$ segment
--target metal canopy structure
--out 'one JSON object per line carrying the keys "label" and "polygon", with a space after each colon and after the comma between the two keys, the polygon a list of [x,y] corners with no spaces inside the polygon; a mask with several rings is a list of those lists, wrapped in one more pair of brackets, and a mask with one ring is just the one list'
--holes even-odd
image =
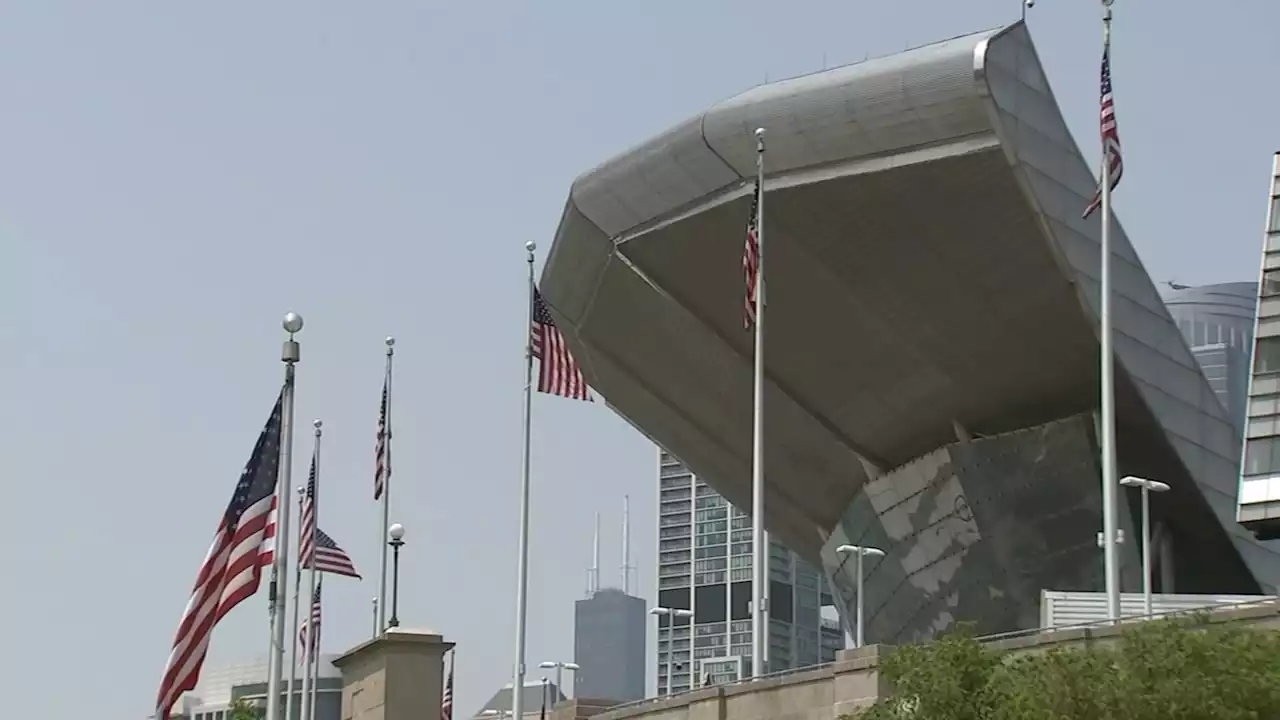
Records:
{"label": "metal canopy structure", "polygon": [[[1066,127],[1025,26],[1019,23],[836,69],[758,87],[718,104],[584,174],[574,182],[540,285],[591,384],[617,413],[681,459],[738,507],[750,507],[751,335],[742,330],[742,252],[754,163],[754,127],[768,128],[769,284],[765,462],[767,526],[801,555],[817,559],[844,512],[868,481],[963,436],[990,436],[1088,412],[1097,407],[1099,220],[1080,218],[1097,182]],[[1234,522],[1237,454],[1231,427],[1119,224],[1112,231],[1121,463],[1128,472],[1167,479],[1174,488],[1160,510],[1178,518],[1226,568],[1215,591],[1253,592],[1280,581],[1280,561]]]}

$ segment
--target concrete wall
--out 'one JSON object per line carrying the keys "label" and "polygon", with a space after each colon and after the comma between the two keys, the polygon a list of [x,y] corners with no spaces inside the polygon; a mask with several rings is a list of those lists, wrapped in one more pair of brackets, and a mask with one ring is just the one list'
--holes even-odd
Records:
{"label": "concrete wall", "polygon": [[[889,689],[879,673],[879,659],[889,646],[872,645],[856,650],[842,651],[836,662],[808,670],[746,682],[702,689],[668,698],[654,699],[615,708],[590,716],[597,720],[831,720],[870,706]],[[1026,636],[992,639],[987,642],[988,646],[1014,653],[1037,653],[1059,648],[1115,643],[1125,628],[1091,627],[1048,631]],[[1255,607],[1216,612],[1209,616],[1209,623],[1280,630],[1280,603],[1270,601]],[[561,714],[561,704],[553,720],[578,720],[589,715]]]}

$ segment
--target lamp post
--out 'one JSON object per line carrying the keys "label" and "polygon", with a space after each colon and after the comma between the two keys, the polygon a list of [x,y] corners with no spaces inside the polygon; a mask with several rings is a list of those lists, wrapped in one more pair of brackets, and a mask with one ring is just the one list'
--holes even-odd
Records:
{"label": "lamp post", "polygon": [[842,545],[837,548],[836,552],[844,555],[853,554],[856,558],[856,583],[855,648],[861,648],[864,644],[864,556],[883,557],[886,553],[878,548],[866,546],[850,545]]}
{"label": "lamp post", "polygon": [[1121,479],[1120,484],[1127,487],[1141,487],[1142,523],[1142,531],[1143,535],[1142,546],[1143,580],[1144,609],[1147,617],[1151,617],[1153,613],[1153,603],[1151,587],[1151,532],[1149,498],[1151,492],[1166,492],[1171,488],[1168,484],[1158,481],[1132,476],[1127,476]]}
{"label": "lamp post", "polygon": [[401,547],[405,544],[403,540],[405,532],[403,525],[395,523],[389,527],[388,532],[389,539],[388,544],[393,552],[393,569],[392,578],[391,617],[388,622],[388,628],[399,627],[398,612],[398,591],[399,555]]}
{"label": "lamp post", "polygon": [[[666,696],[672,696],[672,671],[674,663],[674,622],[676,617],[691,617],[695,614],[691,610],[671,608],[658,606],[650,609],[649,613],[659,617],[668,616],[668,659],[666,665]],[[661,628],[661,620],[659,619],[659,631]]]}
{"label": "lamp post", "polygon": [[556,669],[555,684],[558,691],[569,698],[569,694],[565,692],[562,682],[564,669],[574,672],[574,683],[576,686],[576,673],[581,667],[577,664],[572,662],[554,661],[543,661],[538,666],[543,669]]}

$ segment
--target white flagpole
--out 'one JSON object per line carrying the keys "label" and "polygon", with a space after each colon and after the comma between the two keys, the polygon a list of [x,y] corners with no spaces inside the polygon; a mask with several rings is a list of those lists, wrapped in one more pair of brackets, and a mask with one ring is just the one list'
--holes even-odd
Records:
{"label": "white flagpole", "polygon": [[322,431],[322,422],[317,419],[314,423],[314,435],[313,464],[315,469],[311,500],[313,521],[311,529],[311,552],[309,557],[304,559],[308,566],[309,587],[307,613],[307,630],[305,652],[305,667],[301,703],[301,718],[305,719],[310,717],[311,707],[312,669],[317,651],[317,644],[314,635],[314,627],[311,621],[314,615],[313,606],[317,586],[318,576],[315,565],[316,539],[316,531],[318,527],[318,501],[321,472],[320,462]]}
{"label": "white flagpole", "polygon": [[[314,628],[315,634],[311,655],[313,659],[309,705],[309,712],[305,720],[315,720],[317,712],[318,685],[321,657],[321,638],[323,630],[323,622]],[[323,602],[322,577],[317,589],[320,595],[321,603]]]}
{"label": "white flagpole", "polygon": [[532,323],[535,286],[534,277],[534,253],[537,244],[530,240],[526,245],[528,270],[527,291],[527,321],[524,328],[526,351],[526,374],[524,392],[522,468],[519,504],[519,527],[517,573],[515,657],[513,663],[513,676],[511,709],[513,720],[523,720],[523,692],[525,669],[526,620],[527,608],[529,512],[530,484],[531,407],[533,387],[533,356],[530,334]]}
{"label": "white flagpole", "polygon": [[388,545],[386,535],[390,522],[390,490],[392,470],[391,461],[392,424],[391,420],[392,374],[395,339],[389,336],[385,340],[386,354],[384,383],[386,394],[384,418],[384,440],[385,474],[383,479],[381,519],[377,534],[377,541],[380,547],[380,571],[379,598],[384,600],[378,604],[378,628],[379,632],[386,628],[386,608],[388,564]]}
{"label": "white flagpole", "polygon": [[[1117,546],[1118,508],[1114,390],[1114,363],[1112,343],[1111,232],[1111,176],[1109,151],[1104,140],[1103,148],[1100,195],[1101,231],[1101,306],[1100,310],[1101,394],[1100,402],[1103,499],[1104,565],[1108,617],[1114,621],[1121,617],[1121,609]],[[1101,0],[1104,8],[1103,21],[1104,53],[1108,53],[1111,40],[1111,0]]]}
{"label": "white flagpole", "polygon": [[767,621],[767,568],[768,552],[765,539],[764,518],[763,419],[764,367],[764,311],[766,304],[764,222],[764,128],[758,128],[755,132],[757,154],[756,159],[758,198],[756,205],[755,227],[757,250],[754,355],[754,386],[752,457],[753,585],[752,620],[753,650],[752,677],[761,677],[765,672],[768,636]]}
{"label": "white flagpole", "polygon": [[[291,642],[290,647],[289,676],[286,690],[285,719],[291,720],[294,714],[297,667],[297,643]],[[296,631],[299,626],[299,607],[301,580],[301,563],[295,563],[294,586],[292,601],[292,622],[289,627]],[[302,517],[305,487],[297,487],[297,493],[299,497],[299,522],[298,531],[300,535],[302,528]],[[302,544],[302,539],[299,535],[298,542],[300,547]]]}
{"label": "white flagpole", "polygon": [[285,382],[282,401],[282,436],[276,492],[277,529],[274,540],[269,597],[269,632],[271,644],[268,662],[267,703],[265,720],[278,720],[283,708],[281,701],[282,667],[284,659],[285,613],[285,601],[288,590],[289,534],[291,471],[291,460],[293,433],[295,378],[295,365],[300,359],[300,347],[293,337],[303,328],[303,319],[297,313],[286,313],[282,326],[289,336],[283,345],[281,358],[285,365]]}

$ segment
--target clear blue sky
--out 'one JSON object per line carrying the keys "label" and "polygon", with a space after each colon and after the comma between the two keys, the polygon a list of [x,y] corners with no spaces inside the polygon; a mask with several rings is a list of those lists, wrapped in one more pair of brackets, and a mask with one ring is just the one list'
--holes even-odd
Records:
{"label": "clear blue sky", "polygon": [[[406,625],[435,627],[459,644],[458,712],[469,713],[510,676],[524,322],[523,243],[530,238],[548,246],[574,175],[713,103],[760,82],[850,62],[1017,19],[1019,0],[594,2],[175,2],[6,2],[0,22],[0,334],[3,591],[0,595],[0,691],[12,716],[55,720],[84,715],[139,720],[150,713],[159,675],[195,572],[281,379],[279,318],[288,309],[305,315],[297,418],[327,422],[322,525],[375,577],[377,518],[369,495],[383,336],[398,336],[394,517],[408,527],[401,608]],[[1262,0],[1205,3],[1118,0],[1113,71],[1127,170],[1114,202],[1153,277],[1191,283],[1255,279],[1271,153],[1279,147],[1280,5]],[[529,661],[571,658],[572,601],[582,595],[594,510],[606,512],[606,579],[617,577],[620,497],[631,493],[640,590],[651,597],[654,580],[654,450],[606,408],[541,397],[536,402]],[[1086,0],[1041,0],[1029,20],[1054,89],[1090,160],[1095,161],[1100,7]],[[373,582],[327,582],[326,650],[341,649],[367,636]],[[215,632],[210,663],[261,655],[265,648],[265,593],[239,607]]]}

